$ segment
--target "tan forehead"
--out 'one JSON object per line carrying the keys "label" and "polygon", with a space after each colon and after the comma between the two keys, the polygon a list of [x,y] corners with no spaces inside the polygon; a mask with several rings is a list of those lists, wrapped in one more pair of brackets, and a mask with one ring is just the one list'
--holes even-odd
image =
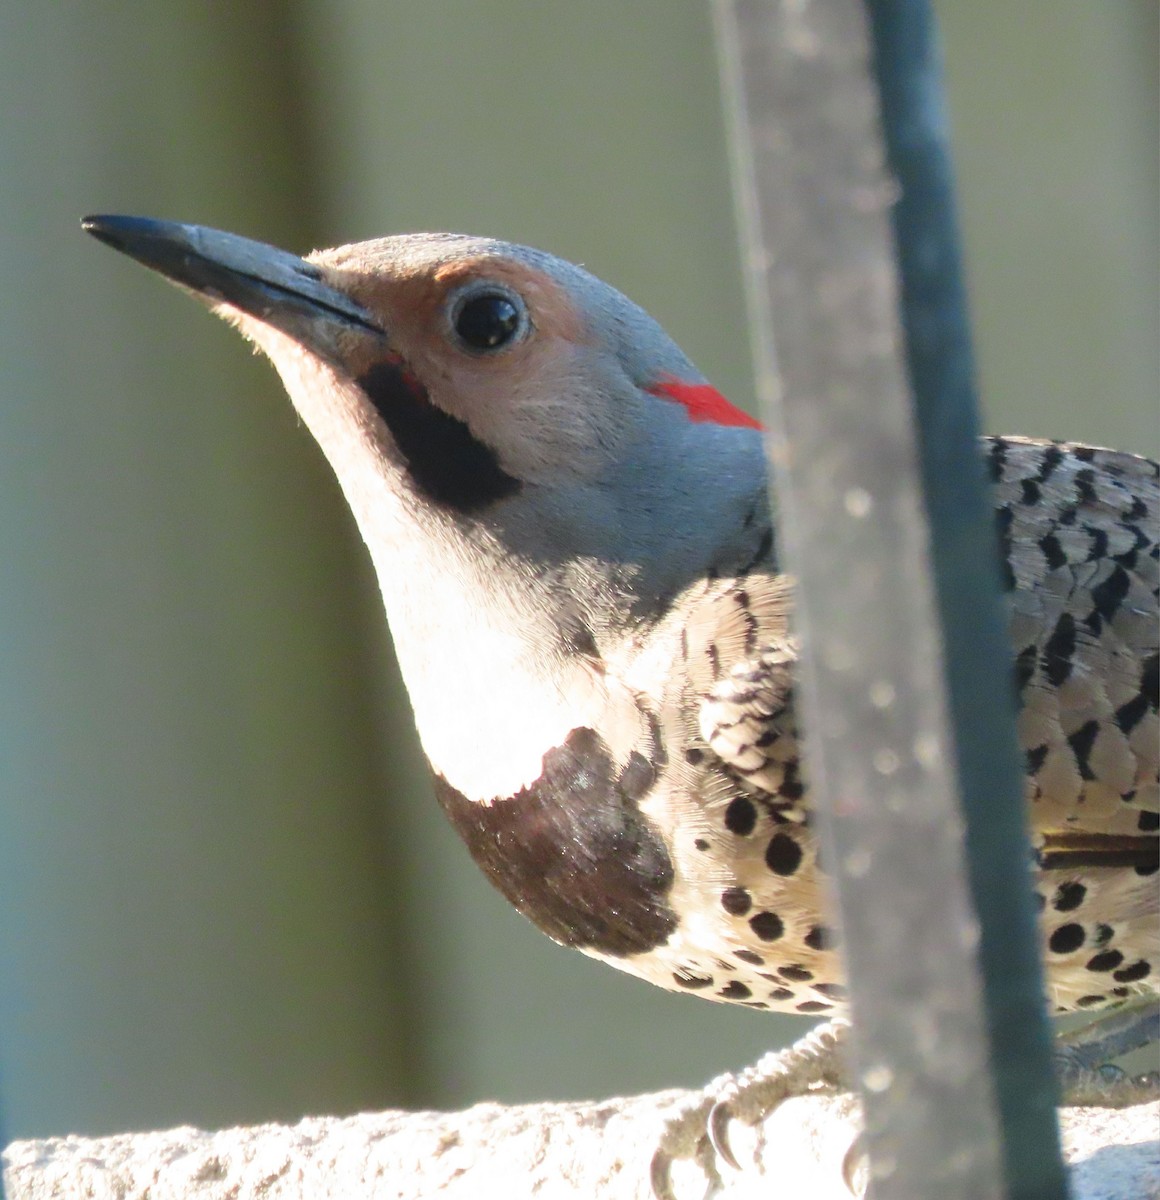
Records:
{"label": "tan forehead", "polygon": [[572,342],[585,341],[584,321],[564,287],[545,272],[520,262],[489,255],[476,255],[445,261],[421,269],[411,265],[393,268],[390,264],[375,268],[323,268],[329,282],[350,294],[382,320],[388,331],[407,329],[414,335],[429,336],[442,331],[443,309],[449,295],[469,283],[493,281],[512,289],[524,299],[540,338],[559,338]]}

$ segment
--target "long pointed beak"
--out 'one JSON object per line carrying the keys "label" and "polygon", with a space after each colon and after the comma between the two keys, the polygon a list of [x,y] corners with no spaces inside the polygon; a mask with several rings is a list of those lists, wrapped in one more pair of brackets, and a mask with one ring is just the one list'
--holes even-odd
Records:
{"label": "long pointed beak", "polygon": [[223,302],[294,338],[308,349],[332,361],[336,356],[336,340],[344,331],[384,336],[386,334],[371,314],[347,295],[324,282],[320,268],[302,258],[269,245],[202,226],[121,215],[96,215],[83,218],[82,229],[214,304]]}

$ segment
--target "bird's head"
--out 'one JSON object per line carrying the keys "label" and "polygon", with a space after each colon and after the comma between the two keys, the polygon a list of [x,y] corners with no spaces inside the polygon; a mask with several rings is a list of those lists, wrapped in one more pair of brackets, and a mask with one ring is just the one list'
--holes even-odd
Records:
{"label": "bird's head", "polygon": [[489,526],[516,554],[578,556],[609,552],[628,561],[680,557],[671,543],[703,531],[706,548],[727,532],[706,530],[706,490],[751,492],[761,475],[756,422],[713,390],[655,321],[623,295],[576,265],[527,247],[453,234],[406,234],[298,256],[234,235],[197,226],[132,217],[95,216],[83,222],[89,232],[184,286],[236,324],[272,359],[301,415],[333,465],[369,543],[376,537],[369,525],[397,518]]}

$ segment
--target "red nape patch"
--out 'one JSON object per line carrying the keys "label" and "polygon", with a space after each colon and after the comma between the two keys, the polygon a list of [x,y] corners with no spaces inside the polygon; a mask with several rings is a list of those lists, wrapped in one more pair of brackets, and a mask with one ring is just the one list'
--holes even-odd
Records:
{"label": "red nape patch", "polygon": [[718,425],[762,429],[761,423],[751,416],[733,405],[719,392],[708,384],[686,382],[671,376],[665,376],[646,389],[652,394],[675,401],[684,407],[693,422],[710,422]]}

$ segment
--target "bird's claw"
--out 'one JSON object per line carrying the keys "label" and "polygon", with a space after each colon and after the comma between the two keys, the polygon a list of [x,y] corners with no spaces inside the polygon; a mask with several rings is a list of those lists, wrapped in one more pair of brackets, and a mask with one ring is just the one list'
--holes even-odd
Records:
{"label": "bird's claw", "polygon": [[[650,1167],[650,1181],[655,1200],[677,1200],[673,1189],[672,1168],[675,1162],[682,1160],[693,1160],[699,1165],[706,1178],[705,1200],[714,1193],[720,1181],[715,1165],[712,1142],[706,1136],[707,1124],[714,1102],[703,1093],[694,1103],[684,1105],[674,1114],[667,1119]],[[710,1083],[706,1093],[715,1085]]]}
{"label": "bird's claw", "polygon": [[729,1099],[718,1100],[710,1109],[707,1121],[707,1133],[712,1146],[718,1157],[734,1170],[742,1169],[732,1149],[729,1138],[729,1127],[734,1115]]}
{"label": "bird's claw", "polygon": [[864,1197],[867,1189],[867,1173],[868,1169],[867,1152],[864,1134],[860,1131],[852,1141],[843,1156],[841,1167],[841,1177],[847,1189],[854,1198]]}
{"label": "bird's claw", "polygon": [[718,1166],[721,1162],[735,1171],[744,1170],[732,1145],[730,1126],[735,1120],[752,1127],[759,1126],[774,1109],[790,1096],[817,1090],[842,1090],[847,1085],[840,1052],[848,1025],[842,1018],[820,1026],[786,1050],[769,1054],[744,1072],[715,1079],[667,1120],[659,1145],[653,1157],[650,1176],[656,1200],[675,1200],[670,1170],[677,1160],[696,1160],[708,1180],[706,1196],[713,1194],[720,1181]]}

